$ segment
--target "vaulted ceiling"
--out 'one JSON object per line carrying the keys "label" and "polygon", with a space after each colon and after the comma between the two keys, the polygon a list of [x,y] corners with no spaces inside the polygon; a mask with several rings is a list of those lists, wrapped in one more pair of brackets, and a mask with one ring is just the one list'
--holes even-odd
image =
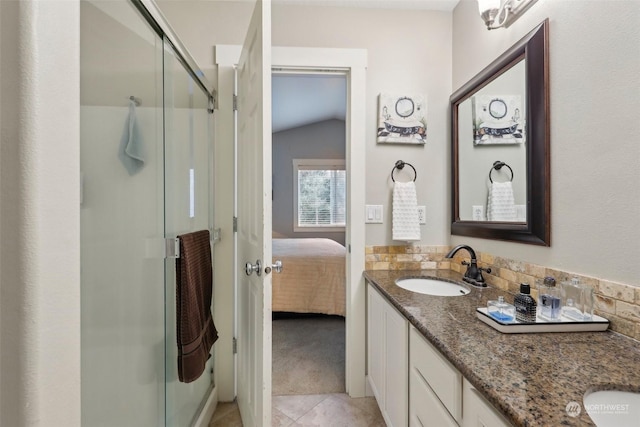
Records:
{"label": "vaulted ceiling", "polygon": [[307,74],[290,75],[274,74],[272,78],[272,131],[277,132],[326,120],[333,119],[344,120],[346,112],[346,76],[339,74],[323,74],[319,75]]}

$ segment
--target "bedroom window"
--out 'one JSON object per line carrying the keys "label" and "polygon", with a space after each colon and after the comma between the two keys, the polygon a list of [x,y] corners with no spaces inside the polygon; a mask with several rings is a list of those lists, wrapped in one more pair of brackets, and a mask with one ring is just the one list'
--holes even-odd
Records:
{"label": "bedroom window", "polygon": [[339,231],[344,230],[346,223],[346,180],[345,161],[333,159],[293,159],[294,197],[294,231]]}

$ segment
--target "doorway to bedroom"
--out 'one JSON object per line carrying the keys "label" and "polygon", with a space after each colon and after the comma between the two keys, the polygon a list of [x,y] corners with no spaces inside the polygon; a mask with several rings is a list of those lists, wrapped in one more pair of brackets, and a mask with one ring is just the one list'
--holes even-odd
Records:
{"label": "doorway to bedroom", "polygon": [[273,259],[283,261],[283,272],[272,275],[273,342],[272,347],[272,393],[276,410],[279,396],[320,395],[346,392],[345,363],[346,271],[347,187],[346,145],[347,133],[347,74],[341,71],[317,71],[309,72],[274,70],[272,76],[272,199]]}

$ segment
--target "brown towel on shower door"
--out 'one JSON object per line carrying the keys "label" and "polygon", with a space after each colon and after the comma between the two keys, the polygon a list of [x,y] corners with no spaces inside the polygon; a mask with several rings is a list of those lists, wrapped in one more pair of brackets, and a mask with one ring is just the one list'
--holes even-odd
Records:
{"label": "brown towel on shower door", "polygon": [[176,294],[178,365],[178,375],[181,382],[192,382],[199,378],[205,368],[206,362],[210,356],[209,352],[218,335],[211,315],[212,287],[212,264],[209,231],[203,230],[178,236],[180,243],[180,257],[176,259]]}

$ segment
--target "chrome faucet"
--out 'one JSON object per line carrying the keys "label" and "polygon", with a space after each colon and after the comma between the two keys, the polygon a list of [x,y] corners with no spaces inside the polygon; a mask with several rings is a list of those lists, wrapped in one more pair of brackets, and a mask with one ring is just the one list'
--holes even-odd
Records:
{"label": "chrome faucet", "polygon": [[452,258],[461,249],[465,249],[470,255],[470,262],[462,261],[462,265],[468,266],[463,278],[464,281],[475,286],[487,287],[484,277],[482,275],[482,270],[490,274],[492,269],[479,267],[477,265],[477,259],[475,251],[469,245],[459,245],[450,250],[444,258]]}

